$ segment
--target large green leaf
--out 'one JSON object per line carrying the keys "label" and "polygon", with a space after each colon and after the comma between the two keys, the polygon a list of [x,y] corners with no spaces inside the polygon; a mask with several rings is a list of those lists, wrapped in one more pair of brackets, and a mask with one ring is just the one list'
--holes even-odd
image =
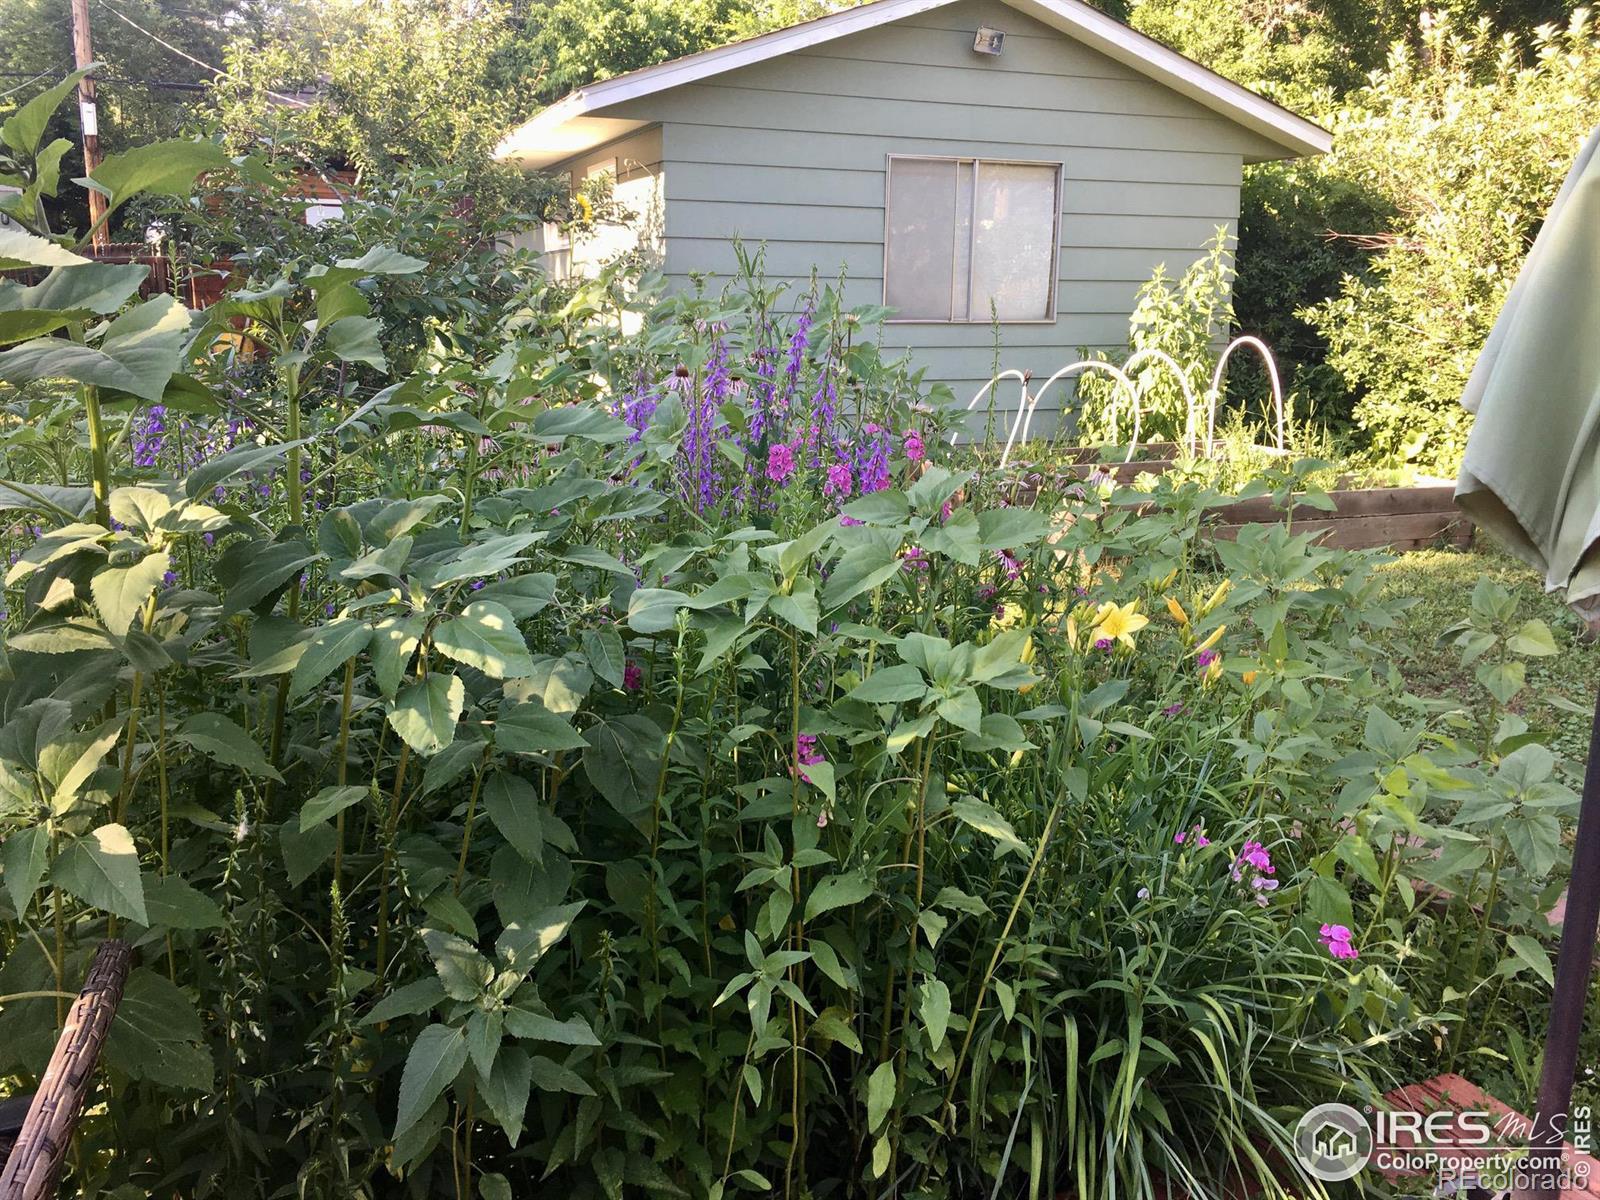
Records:
{"label": "large green leaf", "polygon": [[50,833],[44,823],[10,832],[0,846],[0,867],[8,897],[16,914],[22,917],[40,884],[49,865]]}
{"label": "large green leaf", "polygon": [[441,653],[454,660],[475,668],[496,679],[528,677],[534,673],[534,662],[511,613],[499,604],[489,601],[478,601],[468,606],[458,615],[441,623],[434,632],[434,646]]}
{"label": "large green leaf", "polygon": [[214,1073],[211,1051],[205,1043],[203,1025],[192,1001],[165,976],[145,967],[132,971],[105,1045],[106,1061],[118,1071],[135,1080],[145,1080],[159,1085],[206,1092],[212,1088]]}
{"label": "large green leaf", "polygon": [[0,271],[25,267],[60,267],[85,265],[92,261],[78,255],[48,239],[17,228],[0,226]]}
{"label": "large green leaf", "polygon": [[367,785],[333,785],[322,789],[302,806],[299,816],[299,827],[302,834],[315,826],[331,820],[341,812],[359,803],[367,796],[369,789]]}
{"label": "large green leaf", "polygon": [[584,908],[586,902],[580,902],[554,907],[525,920],[519,920],[507,925],[496,942],[496,953],[505,967],[527,974],[544,954],[565,936],[572,922]]}
{"label": "large green leaf", "polygon": [[82,78],[104,64],[96,62],[70,73],[48,88],[34,96],[0,123],[0,141],[24,158],[32,158],[36,153],[50,121],[67,95],[75,89]]}
{"label": "large green leaf", "polygon": [[106,196],[109,210],[113,211],[140,194],[183,196],[188,194],[198,176],[204,172],[231,167],[231,160],[223,147],[213,142],[201,140],[169,140],[139,146],[103,159],[85,182]]}
{"label": "large green leaf", "polygon": [[221,763],[239,768],[251,774],[282,781],[282,777],[270,764],[260,746],[235,722],[219,713],[203,711],[187,718],[172,736],[174,740],[188,745]]}
{"label": "large green leaf", "polygon": [[865,876],[857,874],[831,876],[820,881],[811,891],[805,907],[805,920],[809,922],[822,913],[859,903],[873,894],[873,885]]}
{"label": "large green leaf", "polygon": [[423,941],[434,963],[435,969],[447,997],[460,1001],[477,1001],[493,979],[494,973],[492,964],[466,941],[438,929],[428,929],[423,932]]}
{"label": "large green leaf", "polygon": [[600,721],[585,732],[588,745],[583,754],[584,772],[596,789],[622,816],[636,822],[642,819],[654,803],[663,747],[664,736],[658,726],[646,716],[634,714]]}
{"label": "large green leaf", "polygon": [[513,703],[502,707],[494,726],[495,747],[512,754],[551,754],[566,750],[581,749],[588,744],[567,720],[548,711],[537,701]]}
{"label": "large green leaf", "polygon": [[118,637],[124,636],[155,589],[161,582],[170,565],[169,557],[164,550],[147,554],[131,566],[104,566],[90,580],[91,592],[102,620],[108,630]]}
{"label": "large green leaf", "polygon": [[363,620],[344,618],[319,627],[306,642],[292,673],[288,697],[294,699],[309,692],[335,670],[366,649],[372,640],[373,628]]}
{"label": "large green leaf", "polygon": [[455,1079],[467,1061],[468,1049],[464,1030],[435,1023],[423,1030],[409,1052],[401,1078],[395,1133],[396,1139],[418,1121],[433,1103]]}
{"label": "large green leaf", "polygon": [[240,542],[232,544],[217,565],[218,580],[224,591],[224,616],[232,616],[252,608],[266,600],[307,566],[323,558],[301,541],[292,540],[272,543]]}
{"label": "large green leaf", "polygon": [[427,261],[401,253],[393,248],[379,245],[371,248],[358,258],[338,259],[333,266],[313,268],[307,277],[307,285],[318,295],[356,280],[376,275],[401,275],[418,273],[427,266]]}
{"label": "large green leaf", "polygon": [[179,366],[191,319],[189,311],[173,297],[164,295],[138,305],[114,320],[96,347],[60,338],[34,338],[0,354],[0,380],[17,385],[38,380],[64,379],[123,392],[152,401],[160,400],[167,384]]}
{"label": "large green leaf", "polygon": [[641,588],[634,591],[630,597],[627,617],[629,625],[637,632],[646,634],[662,632],[674,628],[678,612],[688,605],[689,596],[673,589]]}
{"label": "large green leaf", "polygon": [[496,1056],[491,1074],[487,1079],[479,1078],[480,1090],[491,1112],[502,1127],[511,1146],[516,1146],[522,1132],[524,1116],[531,1088],[532,1074],[530,1056],[521,1046],[503,1046]]}
{"label": "large green leaf", "polygon": [[927,685],[917,668],[908,664],[902,664],[880,669],[869,676],[849,694],[849,699],[867,703],[893,703],[919,699],[927,693]]}
{"label": "large green leaf", "polygon": [[223,912],[213,900],[176,875],[165,875],[145,881],[145,901],[151,927],[163,927],[173,929],[204,929],[220,927],[223,923]]}
{"label": "large green leaf", "polygon": [[328,351],[342,362],[364,364],[380,370],[387,368],[387,361],[379,337],[381,326],[377,320],[369,316],[349,315],[337,319],[327,326],[324,336]]}
{"label": "large green leaf", "polygon": [[543,834],[541,806],[536,791],[528,781],[503,771],[497,771],[483,785],[483,796],[485,811],[498,831],[525,859],[536,863],[541,860],[543,851]]}
{"label": "large green leaf", "polygon": [[73,841],[59,854],[52,868],[51,878],[60,887],[95,908],[149,926],[137,854],[132,836],[124,826],[112,823],[104,825]]}
{"label": "large green leaf", "polygon": [[457,723],[464,708],[465,690],[460,677],[450,674],[433,673],[400,689],[389,715],[390,724],[400,736],[414,751],[425,756],[435,754],[453,741]]}

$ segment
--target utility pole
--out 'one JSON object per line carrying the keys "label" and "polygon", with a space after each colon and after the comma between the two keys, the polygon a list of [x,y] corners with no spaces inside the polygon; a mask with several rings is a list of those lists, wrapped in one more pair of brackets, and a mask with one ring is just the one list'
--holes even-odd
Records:
{"label": "utility pole", "polygon": [[[84,76],[78,83],[79,106],[82,134],[85,175],[91,175],[100,163],[95,83],[92,77]],[[89,17],[88,0],[70,0],[74,56],[76,67],[81,70],[93,63]],[[103,223],[106,211],[106,199],[101,193],[90,189],[88,195],[89,213],[92,229],[92,245],[95,250],[104,250],[110,241]]]}

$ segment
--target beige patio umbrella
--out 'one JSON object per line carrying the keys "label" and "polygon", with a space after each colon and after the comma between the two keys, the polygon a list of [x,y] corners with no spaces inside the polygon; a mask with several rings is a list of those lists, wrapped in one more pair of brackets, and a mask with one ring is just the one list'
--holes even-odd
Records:
{"label": "beige patio umbrella", "polygon": [[[1543,575],[1547,590],[1560,593],[1593,624],[1600,615],[1600,132],[1598,128],[1583,148],[1548,215],[1469,380],[1461,403],[1476,414],[1456,490],[1456,503]],[[1598,694],[1531,1144],[1547,1153],[1530,1156],[1531,1194],[1543,1198],[1557,1195],[1560,1146],[1566,1129],[1600,913],[1600,698]]]}

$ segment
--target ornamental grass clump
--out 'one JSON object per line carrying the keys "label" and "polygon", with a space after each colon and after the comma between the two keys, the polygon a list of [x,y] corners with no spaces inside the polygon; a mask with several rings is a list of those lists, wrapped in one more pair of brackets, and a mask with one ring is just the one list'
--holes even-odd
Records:
{"label": "ornamental grass clump", "polygon": [[[44,330],[3,350],[11,565],[0,718],[0,1070],[23,1088],[42,1071],[69,996],[100,938],[126,937],[139,955],[66,1185],[82,1194],[485,1196],[955,1195],[1215,1196],[1248,1177],[1270,1196],[1322,1194],[1295,1166],[1286,1131],[1309,1102],[1368,1102],[1397,1075],[1465,1061],[1494,1022],[1526,1021],[1548,976],[1546,900],[1563,875],[1564,768],[1514,712],[1525,659],[1555,650],[1550,631],[1484,588],[1457,632],[1495,709],[1418,701],[1373,640],[1395,620],[1366,555],[1334,551],[1280,523],[1213,544],[1198,534],[1206,493],[1192,480],[1007,503],[1017,481],[969,472],[939,437],[949,400],[879,349],[874,309],[847,309],[832,286],[785,294],[750,267],[729,289],[653,298],[616,273],[560,291],[516,261],[474,266],[408,225],[395,240],[239,284],[204,315],[133,295],[47,230],[7,233],[3,251],[48,271],[97,316],[31,312],[4,329]],[[135,452],[136,404],[181,398],[197,436],[219,436],[245,405],[255,434],[198,464]],[[249,168],[187,144],[166,154],[218,173]],[[353,208],[353,230],[405,220]],[[28,187],[55,186],[24,151]]]}

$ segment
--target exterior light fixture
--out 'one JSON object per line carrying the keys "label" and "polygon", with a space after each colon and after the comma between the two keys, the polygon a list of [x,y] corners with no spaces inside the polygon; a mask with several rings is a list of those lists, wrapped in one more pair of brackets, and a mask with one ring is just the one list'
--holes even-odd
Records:
{"label": "exterior light fixture", "polygon": [[976,53],[999,57],[1002,53],[1003,42],[1005,36],[1004,32],[985,26],[978,29],[974,37],[973,49]]}

